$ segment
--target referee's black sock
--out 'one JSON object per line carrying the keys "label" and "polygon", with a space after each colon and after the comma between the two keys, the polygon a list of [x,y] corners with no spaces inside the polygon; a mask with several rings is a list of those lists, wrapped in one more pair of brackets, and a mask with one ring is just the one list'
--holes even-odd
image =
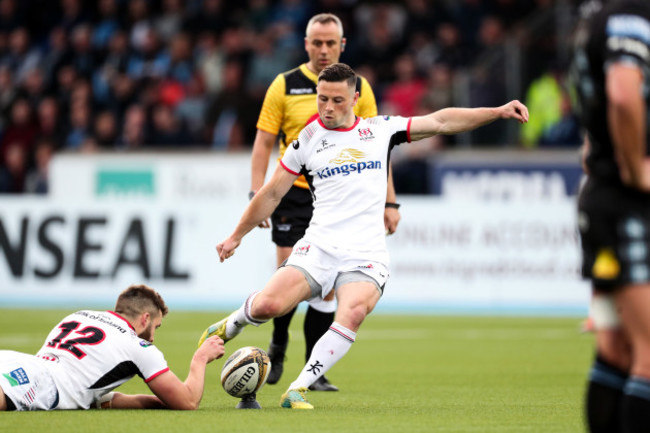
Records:
{"label": "referee's black sock", "polygon": [[631,376],[626,383],[625,387],[621,412],[621,433],[645,433],[649,431],[650,427],[650,379],[644,378],[637,376]]}
{"label": "referee's black sock", "polygon": [[621,432],[620,428],[621,412],[621,404],[623,397],[623,390],[628,377],[627,373],[619,369],[606,361],[602,357],[597,356],[590,372],[586,400],[586,417],[590,433],[617,433]]}
{"label": "referee's black sock", "polygon": [[274,326],[272,336],[272,343],[281,346],[285,346],[288,342],[289,334],[288,330],[293,316],[296,311],[296,307],[289,312],[282,316],[274,318],[273,321]]}
{"label": "referee's black sock", "polygon": [[334,312],[328,313],[321,312],[309,306],[307,310],[303,326],[306,345],[306,361],[309,360],[314,346],[319,339],[327,332],[334,319],[335,314]]}

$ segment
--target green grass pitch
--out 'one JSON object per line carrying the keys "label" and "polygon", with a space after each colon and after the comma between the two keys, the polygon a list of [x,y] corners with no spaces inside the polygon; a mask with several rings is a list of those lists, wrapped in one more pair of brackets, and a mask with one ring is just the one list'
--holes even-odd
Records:
{"label": "green grass pitch", "polygon": [[[0,432],[87,432],[100,433],[185,432],[189,433],[244,432],[391,432],[479,432],[483,433],[532,432],[584,432],[582,396],[593,349],[593,337],[578,333],[579,318],[466,317],[376,314],[367,318],[351,350],[326,376],[342,390],[337,393],[308,393],[308,399],[316,408],[312,411],[292,411],[278,408],[279,396],[298,373],[304,362],[304,342],[302,336],[302,316],[297,315],[293,321],[285,374],[278,385],[264,385],[258,397],[262,410],[235,410],[238,400],[226,394],[220,386],[219,376],[224,360],[217,360],[208,366],[207,382],[200,410],[195,412],[165,411],[61,411],[45,413],[0,413]],[[171,311],[156,335],[156,345],[163,351],[172,369],[183,381],[198,338],[205,327],[220,318],[224,314]],[[0,309],[0,348],[35,353],[48,332],[68,311]],[[236,339],[226,345],[226,357],[239,347],[251,345],[267,348],[272,325],[268,324],[258,328],[249,327]],[[118,390],[128,393],[145,393],[149,388],[136,376]]]}

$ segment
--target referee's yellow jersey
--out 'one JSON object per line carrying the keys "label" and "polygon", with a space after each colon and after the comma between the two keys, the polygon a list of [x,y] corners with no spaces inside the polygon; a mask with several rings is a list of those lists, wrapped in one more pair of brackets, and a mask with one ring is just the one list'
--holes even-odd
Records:
{"label": "referee's yellow jersey", "polygon": [[[316,89],[317,81],[317,75],[309,70],[305,63],[296,68],[278,75],[271,84],[267,91],[256,128],[280,136],[280,144],[279,153],[281,159],[288,144],[295,140],[308,121],[317,113]],[[354,109],[355,115],[364,118],[377,116],[377,104],[371,87],[365,78],[358,77],[356,88],[360,95],[359,99]],[[295,185],[302,188],[309,188],[306,180],[302,176],[296,180]]]}

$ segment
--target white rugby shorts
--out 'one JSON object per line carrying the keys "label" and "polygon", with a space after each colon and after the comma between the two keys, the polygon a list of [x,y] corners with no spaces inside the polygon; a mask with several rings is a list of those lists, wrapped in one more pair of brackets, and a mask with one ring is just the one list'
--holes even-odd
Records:
{"label": "white rugby shorts", "polygon": [[286,264],[301,268],[308,272],[313,279],[319,284],[321,289],[320,298],[325,298],[334,287],[335,282],[340,273],[359,271],[373,279],[381,292],[389,276],[388,268],[385,264],[368,257],[361,257],[359,253],[328,247],[322,247],[302,239],[294,245],[292,253],[287,260]]}
{"label": "white rugby shorts", "polygon": [[51,410],[56,408],[59,399],[58,390],[44,362],[35,356],[19,352],[6,350],[0,350],[0,386],[5,395],[14,403],[17,411]]}

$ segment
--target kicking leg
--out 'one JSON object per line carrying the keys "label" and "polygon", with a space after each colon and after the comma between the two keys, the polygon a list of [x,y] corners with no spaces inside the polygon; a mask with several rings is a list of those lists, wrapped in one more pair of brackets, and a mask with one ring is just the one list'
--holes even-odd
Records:
{"label": "kicking leg", "polygon": [[301,301],[307,299],[311,296],[309,285],[304,275],[298,270],[290,266],[278,269],[262,291],[251,294],[240,308],[228,316],[205,330],[199,341],[199,347],[208,336],[216,335],[222,338],[225,342],[235,337],[246,326],[250,324],[258,326],[272,318],[285,314],[296,306]]}

